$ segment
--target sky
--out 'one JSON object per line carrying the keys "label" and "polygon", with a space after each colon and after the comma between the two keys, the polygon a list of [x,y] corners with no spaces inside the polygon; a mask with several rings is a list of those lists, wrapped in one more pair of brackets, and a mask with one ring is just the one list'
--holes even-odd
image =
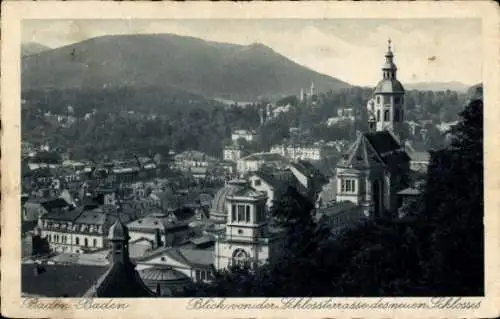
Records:
{"label": "sky", "polygon": [[329,75],[355,85],[372,86],[381,78],[381,67],[389,38],[392,40],[398,72],[398,77],[402,83],[427,82],[441,82],[458,81],[471,86],[482,81],[482,51],[481,20],[477,19],[326,19],[308,20],[304,19],[234,20],[130,20],[24,20],[22,27],[22,42],[36,42],[53,48],[70,44],[98,36],[124,34],[148,34],[169,33],[195,37],[211,41],[248,45],[257,42],[267,45],[277,52],[298,63],[321,73]]}

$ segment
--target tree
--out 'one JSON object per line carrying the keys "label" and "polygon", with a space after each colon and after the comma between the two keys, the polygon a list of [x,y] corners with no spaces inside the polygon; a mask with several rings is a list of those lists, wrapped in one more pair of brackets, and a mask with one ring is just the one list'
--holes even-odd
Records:
{"label": "tree", "polygon": [[484,263],[483,194],[483,104],[481,100],[473,100],[461,114],[462,119],[454,130],[455,139],[450,148],[433,153],[429,171],[426,194],[426,208],[422,214],[423,224],[422,228],[423,238],[429,238],[427,245],[428,256],[426,266],[426,278],[437,294],[472,295],[481,295],[484,291],[483,283],[484,279],[483,267]]}

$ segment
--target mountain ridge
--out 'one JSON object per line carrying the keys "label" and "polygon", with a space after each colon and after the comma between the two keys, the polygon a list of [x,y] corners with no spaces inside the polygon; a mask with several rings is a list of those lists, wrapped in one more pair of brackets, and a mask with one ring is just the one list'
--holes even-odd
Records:
{"label": "mountain ridge", "polygon": [[22,90],[50,88],[55,89],[63,89],[79,87],[99,88],[122,86],[170,86],[211,98],[222,98],[232,100],[254,100],[259,97],[278,97],[298,93],[302,87],[308,87],[313,81],[319,91],[336,90],[351,87],[348,83],[310,69],[295,62],[261,43],[246,45],[231,44],[169,34],[107,35],[86,40],[22,58]]}
{"label": "mountain ridge", "polygon": [[457,81],[432,81],[428,82],[421,82],[405,83],[404,85],[407,90],[433,91],[444,91],[448,90],[462,92],[466,92],[470,85]]}
{"label": "mountain ridge", "polygon": [[51,50],[51,48],[45,45],[35,42],[24,42],[22,43],[21,44],[21,53],[22,57],[23,57],[40,53],[46,51]]}

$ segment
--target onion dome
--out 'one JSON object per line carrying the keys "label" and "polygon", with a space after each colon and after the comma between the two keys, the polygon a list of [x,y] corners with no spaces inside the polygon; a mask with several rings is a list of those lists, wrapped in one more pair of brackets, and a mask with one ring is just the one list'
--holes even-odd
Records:
{"label": "onion dome", "polygon": [[375,94],[380,93],[388,93],[392,94],[393,93],[397,93],[404,94],[405,91],[401,82],[395,79],[384,79],[379,82],[375,88],[374,92]]}

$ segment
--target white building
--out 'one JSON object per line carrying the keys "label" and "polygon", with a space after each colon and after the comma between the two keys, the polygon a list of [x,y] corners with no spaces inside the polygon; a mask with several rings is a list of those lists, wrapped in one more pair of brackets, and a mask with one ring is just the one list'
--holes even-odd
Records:
{"label": "white building", "polygon": [[[117,220],[116,213],[105,211],[99,208],[88,210],[80,208],[76,208],[63,211],[51,212],[47,213],[40,217],[38,225],[41,230],[41,235],[47,239],[51,248],[57,252],[84,253],[106,248],[108,243],[107,240],[108,229]],[[127,221],[128,219],[127,214],[120,217]]]}
{"label": "white building", "polygon": [[257,134],[255,131],[247,130],[235,130],[232,134],[231,139],[233,143],[237,143],[239,139],[243,139],[247,141],[248,142],[252,142],[256,140]]}
{"label": "white building", "polygon": [[337,110],[337,116],[331,117],[327,119],[327,126],[332,126],[336,124],[341,121],[351,121],[351,122],[355,120],[355,111],[351,108],[341,108]]}
{"label": "white building", "polygon": [[291,160],[291,161],[306,160],[310,160],[314,161],[321,160],[323,155],[323,148],[320,146],[311,146],[291,144],[283,144],[279,145],[274,145],[269,152],[278,154]]}
{"label": "white building", "polygon": [[217,161],[217,159],[206,154],[202,152],[193,150],[189,150],[182,153],[175,155],[174,159],[176,167],[182,170],[189,170],[193,167],[209,167],[215,165]]}
{"label": "white building", "polygon": [[236,145],[232,144],[234,145],[228,145],[224,147],[223,152],[223,157],[224,161],[230,161],[235,162],[246,155],[246,153],[241,145]]}
{"label": "white building", "polygon": [[266,206],[268,211],[271,211],[274,201],[276,200],[284,193],[286,185],[285,183],[279,180],[274,176],[265,172],[261,171],[257,171],[252,173],[248,176],[249,184],[257,191],[259,191],[267,195],[267,199]]}
{"label": "white building", "polygon": [[272,263],[276,261],[283,247],[282,232],[269,229],[265,206],[266,208],[267,195],[250,187],[247,187],[236,192],[227,198],[227,225],[224,233],[217,233],[214,254],[214,265],[217,270],[225,269],[231,266],[247,266],[252,268],[267,263]]}
{"label": "white building", "polygon": [[132,222],[127,225],[131,241],[135,241],[141,239],[146,239],[152,243],[152,248],[163,247],[169,247],[178,245],[187,239],[189,234],[189,229],[188,222],[179,221],[173,213],[169,214],[163,213],[154,213],[150,215]]}
{"label": "white building", "polygon": [[275,153],[255,153],[242,158],[237,161],[237,170],[239,175],[242,176],[252,172],[259,170],[264,165],[276,167],[284,167],[288,165],[290,161],[286,158],[279,154]]}

